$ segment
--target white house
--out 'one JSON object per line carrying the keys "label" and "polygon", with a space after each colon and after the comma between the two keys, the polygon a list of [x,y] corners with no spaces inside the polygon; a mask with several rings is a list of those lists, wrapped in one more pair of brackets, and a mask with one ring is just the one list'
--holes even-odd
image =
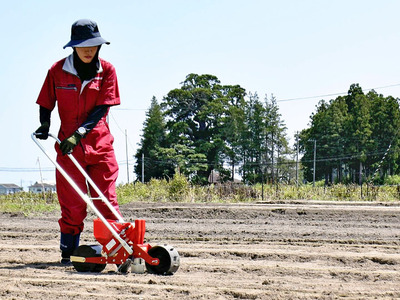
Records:
{"label": "white house", "polygon": [[35,193],[50,192],[56,192],[56,185],[52,183],[40,182],[36,182],[36,183],[28,187],[29,188],[29,192]]}
{"label": "white house", "polygon": [[0,194],[6,195],[8,194],[12,194],[18,192],[22,192],[23,190],[23,188],[15,184],[0,184]]}

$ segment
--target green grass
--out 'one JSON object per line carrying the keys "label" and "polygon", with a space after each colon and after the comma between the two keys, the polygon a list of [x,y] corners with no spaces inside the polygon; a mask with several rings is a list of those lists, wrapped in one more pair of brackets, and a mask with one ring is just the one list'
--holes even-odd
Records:
{"label": "green grass", "polygon": [[126,203],[138,201],[153,202],[171,202],[175,201],[182,202],[227,202],[231,203],[242,202],[252,202],[278,200],[312,200],[335,201],[374,201],[387,202],[400,200],[400,185],[388,186],[390,185],[374,186],[364,184],[363,186],[338,184],[326,187],[322,186],[302,185],[298,186],[292,185],[263,185],[259,184],[252,186],[233,184],[214,185],[204,186],[194,186],[182,184],[175,185],[165,180],[153,180],[145,184],[140,183],[118,186],[119,203]]}
{"label": "green grass", "polygon": [[0,212],[18,213],[22,213],[25,215],[29,215],[37,213],[41,213],[50,212],[54,211],[59,208],[58,200],[56,194],[49,193],[43,194],[38,194],[23,192],[7,195],[0,195]]}
{"label": "green grass", "polygon": [[[298,187],[291,185],[259,185],[249,186],[238,184],[231,184],[200,186],[193,186],[183,177],[174,178],[169,181],[165,180],[152,180],[148,183],[134,183],[117,186],[118,201],[120,205],[135,202],[161,202],[232,203],[259,202],[259,201],[302,200],[343,201],[367,201],[392,202],[400,200],[400,185],[367,186],[347,185],[338,184],[327,187],[322,186],[302,185]],[[56,194],[36,194],[23,192],[14,194],[0,196],[0,212],[21,213],[28,215],[59,210],[59,206]]]}

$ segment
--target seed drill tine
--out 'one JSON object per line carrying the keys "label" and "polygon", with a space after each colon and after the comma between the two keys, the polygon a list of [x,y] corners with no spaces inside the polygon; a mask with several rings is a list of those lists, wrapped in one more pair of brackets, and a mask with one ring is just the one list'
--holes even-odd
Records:
{"label": "seed drill tine", "polygon": [[[41,144],[36,137],[36,133],[32,133],[31,138],[55,166],[56,168],[64,177],[74,189],[81,197],[91,208],[112,234],[120,243],[129,254],[131,255],[133,252],[132,248],[123,240],[115,230],[103,216],[93,203],[90,197],[81,190],[73,180],[57,162],[48,154],[46,150]],[[124,222],[123,218],[121,217],[111,205],[106,197],[102,194],[94,183],[88,175],[72,155],[68,154],[69,157],[82,174],[99,195],[102,201],[107,204],[110,209],[118,219],[119,222]],[[61,142],[58,138],[53,135],[49,133],[49,135],[53,138],[59,143]]]}

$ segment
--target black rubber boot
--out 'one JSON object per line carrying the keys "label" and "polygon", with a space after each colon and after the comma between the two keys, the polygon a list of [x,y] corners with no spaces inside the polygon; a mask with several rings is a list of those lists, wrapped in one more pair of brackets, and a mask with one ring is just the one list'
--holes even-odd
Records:
{"label": "black rubber boot", "polygon": [[69,265],[71,264],[70,257],[73,253],[75,249],[79,246],[80,234],[75,235],[69,234],[61,233],[60,244],[60,248],[62,252],[61,254],[62,260],[61,258],[61,263],[65,265]]}

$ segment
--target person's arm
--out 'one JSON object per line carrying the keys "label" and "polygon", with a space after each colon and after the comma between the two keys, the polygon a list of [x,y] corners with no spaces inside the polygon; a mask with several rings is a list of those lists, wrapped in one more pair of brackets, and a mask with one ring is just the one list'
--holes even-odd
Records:
{"label": "person's arm", "polygon": [[79,128],[83,128],[85,132],[82,134],[82,138],[84,136],[91,131],[104,116],[107,112],[110,105],[100,105],[95,107],[89,115],[87,119],[83,122]]}
{"label": "person's arm", "polygon": [[85,135],[91,131],[97,124],[100,120],[108,111],[109,105],[99,105],[94,108],[88,117],[74,133],[69,137],[63,140],[60,144],[60,149],[64,155],[71,152],[73,149]]}
{"label": "person's arm", "polygon": [[35,131],[37,139],[47,139],[50,126],[50,119],[51,113],[55,106],[56,102],[56,98],[54,86],[54,78],[53,73],[51,68],[48,72],[42,87],[40,93],[36,102],[39,106],[39,118],[41,126]]}
{"label": "person's arm", "polygon": [[45,140],[49,137],[48,136],[50,125],[51,114],[51,110],[48,109],[42,106],[40,106],[39,113],[39,117],[41,126],[35,131],[36,135],[37,138]]}

